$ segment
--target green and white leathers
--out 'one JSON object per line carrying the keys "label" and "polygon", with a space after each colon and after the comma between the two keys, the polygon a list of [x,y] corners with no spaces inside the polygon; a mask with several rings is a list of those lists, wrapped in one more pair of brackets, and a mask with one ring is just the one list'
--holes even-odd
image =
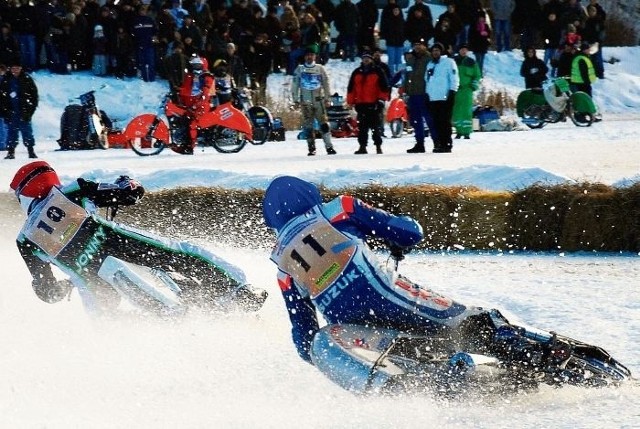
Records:
{"label": "green and white leathers", "polygon": [[329,100],[330,94],[330,88],[329,79],[325,69],[322,65],[315,63],[315,54],[308,51],[305,55],[305,61],[295,69],[292,81],[292,97],[294,102],[300,104],[303,121],[302,127],[306,131],[309,155],[315,154],[314,120],[317,120],[320,126],[325,147],[327,151],[333,150],[326,106]]}
{"label": "green and white leathers", "polygon": [[473,132],[473,94],[479,87],[479,83],[482,75],[476,60],[466,55],[459,55],[454,58],[458,66],[460,85],[455,97],[455,101],[452,116],[452,121],[457,135],[467,137]]}

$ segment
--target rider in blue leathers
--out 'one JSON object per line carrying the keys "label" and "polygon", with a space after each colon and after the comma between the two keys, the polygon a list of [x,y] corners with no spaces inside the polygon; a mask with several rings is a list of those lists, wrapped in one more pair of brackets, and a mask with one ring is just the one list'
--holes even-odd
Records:
{"label": "rider in blue leathers", "polygon": [[407,248],[419,243],[423,237],[422,227],[409,216],[397,216],[373,207],[354,197],[342,195],[324,204],[316,185],[291,176],[282,176],[273,180],[266,191],[262,209],[266,225],[277,230],[277,241],[270,258],[278,265],[278,282],[284,298],[292,325],[292,336],[299,355],[311,363],[310,347],[319,326],[316,310],[320,312],[327,322],[341,324],[349,323],[395,329],[423,334],[465,330],[478,331],[477,324],[468,323],[473,320],[483,326],[488,313],[479,308],[465,306],[417,284],[383,267],[365,241],[368,236],[388,241],[392,248]]}

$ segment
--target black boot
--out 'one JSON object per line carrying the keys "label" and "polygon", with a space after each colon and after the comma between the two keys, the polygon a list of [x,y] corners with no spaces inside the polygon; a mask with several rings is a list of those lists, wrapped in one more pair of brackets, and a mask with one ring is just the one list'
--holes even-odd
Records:
{"label": "black boot", "polygon": [[29,146],[28,148],[27,146],[28,152],[28,157],[33,159],[38,158],[34,150],[33,146]]}
{"label": "black boot", "polygon": [[381,146],[382,145],[376,145],[376,154],[383,154],[383,152]]}
{"label": "black boot", "polygon": [[425,149],[424,144],[419,144],[418,142],[415,146],[410,149],[409,149],[405,152],[410,153],[425,153]]}
{"label": "black boot", "polygon": [[7,150],[7,154],[4,159],[15,159],[15,148],[8,148]]}
{"label": "black boot", "polygon": [[358,150],[353,153],[356,154],[366,154],[368,153],[366,147],[366,146],[361,145]]}

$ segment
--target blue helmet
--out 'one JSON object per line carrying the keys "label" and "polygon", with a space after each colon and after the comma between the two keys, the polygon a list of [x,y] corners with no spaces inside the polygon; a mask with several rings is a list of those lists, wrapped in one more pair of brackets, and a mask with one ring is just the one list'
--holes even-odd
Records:
{"label": "blue helmet", "polygon": [[322,197],[317,187],[313,184],[295,177],[289,176],[281,176],[274,179],[267,188],[263,202],[263,215],[267,226],[278,230],[284,226],[289,220],[304,213],[316,205],[322,203]]}

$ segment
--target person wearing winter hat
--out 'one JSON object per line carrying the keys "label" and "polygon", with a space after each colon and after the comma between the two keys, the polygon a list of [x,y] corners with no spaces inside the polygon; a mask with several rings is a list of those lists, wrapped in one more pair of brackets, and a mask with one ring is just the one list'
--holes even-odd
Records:
{"label": "person wearing winter hat", "polygon": [[368,134],[371,129],[373,142],[376,147],[376,154],[382,154],[382,125],[380,111],[384,109],[385,101],[389,99],[390,90],[387,78],[382,70],[374,64],[372,52],[364,51],[361,57],[362,61],[360,66],[353,71],[348,82],[347,93],[347,104],[355,107],[357,113],[358,129],[358,139],[359,147],[355,154],[367,154]]}
{"label": "person wearing winter hat", "polygon": [[597,79],[595,68],[590,58],[590,44],[583,41],[580,45],[580,49],[572,61],[571,67],[570,84],[572,91],[583,91],[592,96],[592,85]]}
{"label": "person wearing winter hat", "polygon": [[323,140],[327,154],[332,155],[336,154],[331,139],[331,132],[326,108],[330,105],[330,85],[329,78],[324,66],[316,63],[317,46],[313,45],[306,48],[303,63],[297,66],[294,72],[292,82],[292,94],[294,102],[300,106],[303,119],[303,128],[306,132],[308,148],[308,155],[312,156],[316,154],[314,122],[317,120],[320,125]]}
{"label": "person wearing winter hat", "polygon": [[4,159],[15,159],[15,148],[18,144],[19,133],[22,137],[23,143],[27,148],[29,158],[37,158],[34,148],[35,142],[31,120],[38,105],[39,98],[37,86],[31,76],[23,71],[19,57],[13,57],[9,63],[9,71],[0,84],[0,117],[5,118],[7,129],[7,154]]}
{"label": "person wearing winter hat", "polygon": [[425,76],[426,86],[426,90],[429,101],[429,109],[433,122],[435,128],[431,134],[434,146],[433,153],[446,153],[451,152],[452,148],[451,125],[453,107],[456,93],[459,87],[459,78],[457,65],[454,60],[442,55],[445,51],[444,46],[439,43],[435,43],[430,49],[432,57],[431,61],[427,65]]}

